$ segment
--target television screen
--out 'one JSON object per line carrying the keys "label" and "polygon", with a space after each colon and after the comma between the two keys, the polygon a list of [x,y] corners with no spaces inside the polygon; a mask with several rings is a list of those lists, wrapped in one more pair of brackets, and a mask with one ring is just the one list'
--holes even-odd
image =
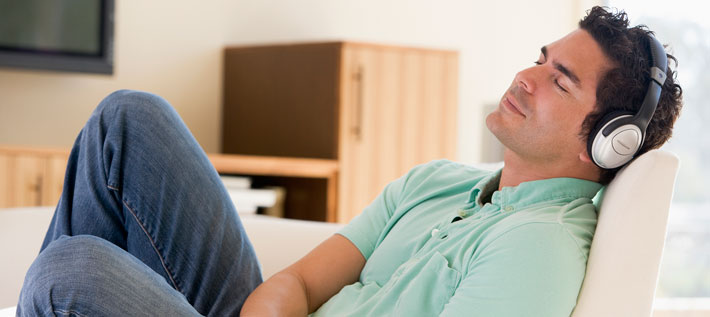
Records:
{"label": "television screen", "polygon": [[113,43],[113,0],[0,0],[0,66],[6,66],[49,70],[72,71],[111,74],[113,69],[112,47]]}

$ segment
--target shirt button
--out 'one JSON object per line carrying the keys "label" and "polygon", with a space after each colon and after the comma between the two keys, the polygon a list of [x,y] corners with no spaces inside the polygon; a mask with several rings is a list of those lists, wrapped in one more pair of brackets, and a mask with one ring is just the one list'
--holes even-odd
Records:
{"label": "shirt button", "polygon": [[511,206],[507,206],[503,209],[508,212],[513,211],[514,208]]}
{"label": "shirt button", "polygon": [[437,237],[436,236],[440,230],[438,229],[433,229],[431,232],[431,236],[433,237]]}

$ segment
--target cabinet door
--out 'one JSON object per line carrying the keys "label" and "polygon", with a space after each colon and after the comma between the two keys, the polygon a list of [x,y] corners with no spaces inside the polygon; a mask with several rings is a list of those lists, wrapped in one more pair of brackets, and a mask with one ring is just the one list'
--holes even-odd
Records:
{"label": "cabinet door", "polygon": [[457,134],[458,84],[458,68],[457,55],[452,52],[420,51],[404,51],[401,85],[403,104],[402,118],[400,128],[402,129],[400,173],[404,174],[416,165],[439,159],[456,159]]}
{"label": "cabinet door", "polygon": [[342,53],[341,84],[341,112],[339,144],[339,154],[340,170],[338,192],[338,222],[347,222],[366,206],[367,201],[371,200],[370,193],[374,170],[373,158],[375,145],[373,128],[375,125],[373,120],[377,82],[380,78],[377,72],[378,56],[371,50],[364,49],[360,47],[345,47]]}
{"label": "cabinet door", "polygon": [[[345,48],[343,59],[343,72],[349,75],[341,80],[344,84],[341,127],[346,127],[341,133],[341,147],[340,166],[341,176],[339,202],[339,221],[347,222],[362,211],[384,188],[389,183],[406,171],[402,164],[414,151],[404,151],[402,141],[408,130],[404,129],[407,111],[403,92],[404,50],[398,48],[379,46],[353,46]],[[412,149],[419,149],[413,144]]]}
{"label": "cabinet door", "polygon": [[47,206],[52,206],[57,204],[62,192],[65,173],[68,159],[68,155],[60,154],[56,154],[48,157],[46,163],[46,168],[44,172],[42,187],[41,204]]}
{"label": "cabinet door", "polygon": [[0,153],[0,208],[7,208],[13,205],[11,189],[10,168],[11,161],[11,157],[6,154]]}
{"label": "cabinet door", "polygon": [[251,155],[335,159],[337,155],[337,95],[340,43],[317,43],[313,44],[300,44],[229,48],[225,50],[222,149],[224,153]]}
{"label": "cabinet door", "polygon": [[44,157],[40,156],[19,154],[14,157],[14,167],[11,172],[13,175],[11,185],[14,191],[14,205],[18,207],[29,206],[37,206],[42,204],[42,186],[46,165],[46,161]]}
{"label": "cabinet door", "polygon": [[339,222],[347,222],[362,211],[382,190],[387,184],[405,173],[415,165],[442,158],[455,159],[456,144],[457,76],[457,62],[455,53],[379,46],[347,46],[343,53],[341,98],[340,163],[340,182],[338,200]]}
{"label": "cabinet door", "polygon": [[32,149],[16,149],[6,150],[0,149],[0,208],[5,208],[31,206],[47,206],[56,205],[61,194],[68,156],[68,152],[54,150]]}

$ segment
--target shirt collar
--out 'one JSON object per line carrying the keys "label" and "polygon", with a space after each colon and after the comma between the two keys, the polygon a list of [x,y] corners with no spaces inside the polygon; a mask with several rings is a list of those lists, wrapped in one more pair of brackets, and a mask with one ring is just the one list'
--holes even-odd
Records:
{"label": "shirt collar", "polygon": [[498,191],[502,169],[499,169],[485,177],[471,189],[467,202],[482,206],[481,197],[485,197],[487,193],[493,192],[491,202],[497,205],[514,205],[518,208],[540,202],[556,199],[564,199],[573,200],[579,198],[593,198],[603,186],[596,182],[574,178],[555,178],[531,181],[522,183],[517,186],[509,187],[505,187]]}

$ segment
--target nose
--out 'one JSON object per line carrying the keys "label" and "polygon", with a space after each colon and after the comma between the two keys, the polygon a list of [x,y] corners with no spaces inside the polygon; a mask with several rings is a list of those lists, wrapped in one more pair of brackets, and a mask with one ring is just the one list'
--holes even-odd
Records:
{"label": "nose", "polygon": [[532,67],[523,70],[517,73],[514,80],[516,85],[526,91],[527,93],[532,94],[536,88],[535,79],[534,68]]}

